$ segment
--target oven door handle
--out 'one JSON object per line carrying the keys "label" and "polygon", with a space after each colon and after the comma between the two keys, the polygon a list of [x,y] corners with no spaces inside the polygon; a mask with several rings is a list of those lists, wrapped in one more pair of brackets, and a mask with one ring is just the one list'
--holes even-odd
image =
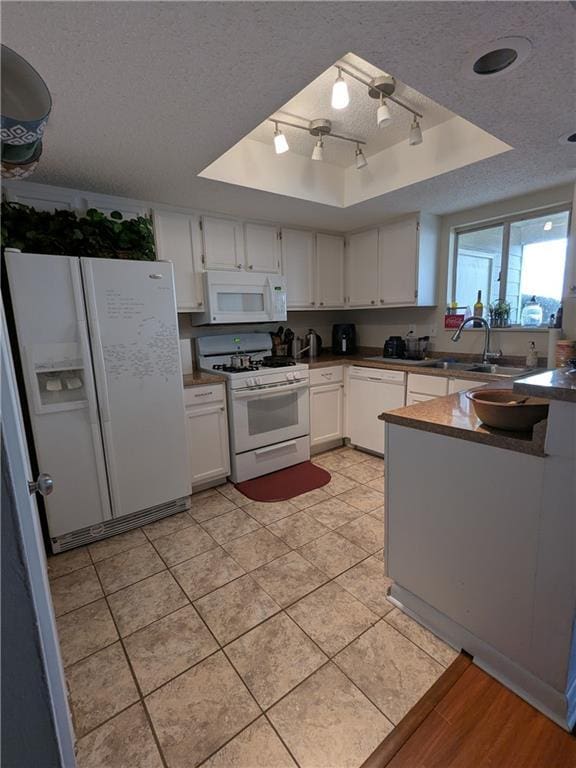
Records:
{"label": "oven door handle", "polygon": [[247,390],[233,390],[233,398],[234,400],[268,397],[272,397],[278,394],[287,392],[296,391],[309,388],[309,381],[304,381],[298,384],[293,384],[258,388]]}

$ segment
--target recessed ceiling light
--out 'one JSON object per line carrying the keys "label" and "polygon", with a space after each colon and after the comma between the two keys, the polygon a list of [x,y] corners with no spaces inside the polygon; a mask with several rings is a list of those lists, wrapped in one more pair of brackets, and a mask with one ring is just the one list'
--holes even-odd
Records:
{"label": "recessed ceiling light", "polygon": [[505,37],[481,45],[470,51],[466,58],[464,66],[464,73],[466,77],[476,79],[481,78],[486,80],[495,78],[511,71],[526,61],[532,51],[532,44],[529,39],[522,37]]}
{"label": "recessed ceiling light", "polygon": [[558,140],[560,144],[565,144],[576,145],[576,132],[570,131],[560,136]]}

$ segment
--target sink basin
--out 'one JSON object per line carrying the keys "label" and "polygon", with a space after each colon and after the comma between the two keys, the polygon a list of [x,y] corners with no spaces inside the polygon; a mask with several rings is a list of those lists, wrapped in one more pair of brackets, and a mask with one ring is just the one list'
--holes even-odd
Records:
{"label": "sink basin", "polygon": [[451,370],[462,371],[471,370],[471,363],[464,363],[445,361],[430,361],[423,363],[424,367],[445,370]]}
{"label": "sink basin", "polygon": [[522,367],[504,366],[496,364],[477,364],[468,367],[466,370],[479,373],[488,373],[512,377],[525,375],[534,371],[531,369]]}

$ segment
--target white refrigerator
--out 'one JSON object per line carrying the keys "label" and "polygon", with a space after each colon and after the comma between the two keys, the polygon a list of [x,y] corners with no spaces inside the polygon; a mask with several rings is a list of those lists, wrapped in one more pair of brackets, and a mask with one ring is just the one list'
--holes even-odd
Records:
{"label": "white refrigerator", "polygon": [[54,553],[126,530],[186,509],[191,490],[173,269],[171,263],[81,258],[23,253],[7,250],[5,258],[30,418],[39,470],[51,474],[55,491],[45,499],[48,528]]}

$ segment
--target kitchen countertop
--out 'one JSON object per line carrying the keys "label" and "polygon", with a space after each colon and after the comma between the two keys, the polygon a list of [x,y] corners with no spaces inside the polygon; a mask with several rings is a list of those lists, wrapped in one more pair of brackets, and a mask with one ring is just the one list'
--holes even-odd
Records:
{"label": "kitchen countertop", "polygon": [[184,374],[183,381],[184,388],[187,388],[204,385],[208,385],[216,383],[223,383],[227,380],[224,375],[216,373],[208,373],[197,370],[188,374]]}
{"label": "kitchen countertop", "polygon": [[458,393],[416,404],[381,414],[380,419],[388,423],[448,436],[536,456],[545,456],[544,445],[547,424],[546,420],[538,423],[531,432],[512,432],[494,429],[483,424],[475,415],[471,401],[467,398],[465,393]]}
{"label": "kitchen countertop", "polygon": [[576,403],[576,372],[570,374],[567,369],[557,369],[537,374],[516,382],[513,390],[521,393],[546,398],[552,400],[558,400]]}

